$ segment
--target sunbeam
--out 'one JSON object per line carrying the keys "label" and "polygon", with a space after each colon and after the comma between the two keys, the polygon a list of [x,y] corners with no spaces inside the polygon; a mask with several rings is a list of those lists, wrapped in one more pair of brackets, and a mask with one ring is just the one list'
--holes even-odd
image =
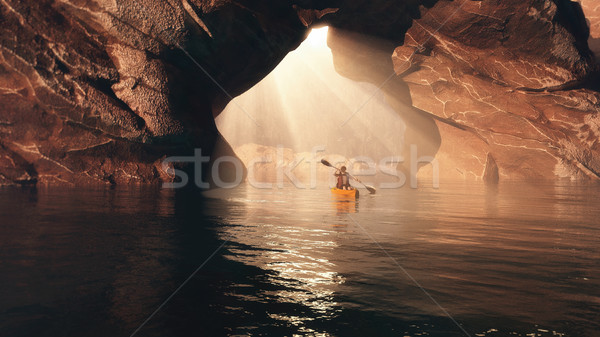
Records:
{"label": "sunbeam", "polygon": [[[338,74],[335,70],[331,51],[327,46],[327,38],[328,26],[312,30],[306,40],[294,51],[288,54],[284,60],[263,80],[229,104],[216,120],[219,130],[236,151],[243,145],[246,153],[250,144],[272,147],[282,146],[296,152],[307,152],[316,147],[323,147],[327,154],[338,155],[348,159],[362,156],[372,158],[376,161],[384,157],[397,155],[401,153],[404,142],[405,124],[396,111],[385,102],[384,95],[372,84],[350,80]],[[249,122],[246,112],[258,119],[258,125]],[[351,114],[355,114],[345,126],[340,126]],[[240,159],[248,161],[247,153]]]}

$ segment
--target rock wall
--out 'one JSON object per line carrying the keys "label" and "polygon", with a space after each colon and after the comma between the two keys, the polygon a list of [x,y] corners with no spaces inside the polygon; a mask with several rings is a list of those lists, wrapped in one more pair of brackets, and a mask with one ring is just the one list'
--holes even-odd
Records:
{"label": "rock wall", "polygon": [[590,35],[588,39],[588,44],[591,50],[594,52],[596,60],[599,61],[600,59],[600,0],[581,0],[580,3],[585,14],[586,18],[586,23],[588,24],[590,31]]}
{"label": "rock wall", "polygon": [[[382,89],[412,127],[406,138],[419,145],[420,154],[436,154],[448,176],[506,178],[597,177],[600,171],[598,151],[599,119],[595,61],[587,46],[588,30],[578,5],[570,1],[464,1],[411,0],[396,2],[379,0],[327,1],[90,0],[0,0],[0,184],[69,184],[153,182],[172,180],[159,165],[167,155],[190,155],[197,147],[210,156],[218,143],[224,152],[232,152],[217,131],[213,120],[230,100],[266,76],[289,51],[299,46],[311,25],[332,25],[330,44],[336,55],[336,68],[348,77],[387,85]],[[597,27],[597,16],[589,16],[591,27]],[[595,11],[594,1],[587,0],[584,5]]]}
{"label": "rock wall", "polygon": [[[443,141],[438,156],[445,172],[485,179],[490,162],[496,164],[500,179],[570,178],[568,179],[600,178],[599,110],[600,106],[597,65],[587,46],[588,29],[579,3],[567,1],[504,1],[500,3],[483,2],[467,2],[460,8],[458,2],[441,4],[430,11],[409,30],[406,44],[396,49],[393,60],[398,74],[409,63],[416,69],[402,77],[410,87],[414,106],[440,117],[440,128]],[[451,17],[446,24],[429,39],[441,20],[454,11],[461,13]],[[446,120],[464,126],[464,131],[441,125]],[[409,58],[416,49],[423,50]]]}
{"label": "rock wall", "polygon": [[1,35],[0,78],[0,184],[42,183],[47,184],[153,182],[172,179],[159,167],[163,158],[170,155],[191,155],[195,147],[210,155],[220,136],[214,123],[213,115],[221,111],[231,97],[243,92],[271,70],[287,53],[303,40],[306,29],[291,4],[276,1],[255,5],[227,1],[73,0],[2,0],[0,4]]}
{"label": "rock wall", "polygon": [[[396,47],[392,56],[394,66],[371,70],[368,76],[356,70],[360,65],[346,61],[352,57],[345,40],[360,41],[339,30],[330,37],[329,43],[342,74],[380,85],[400,114],[409,120],[421,119],[417,124],[421,136],[407,135],[406,144],[417,144],[419,155],[434,152],[439,163],[441,177],[449,179],[471,179],[495,182],[501,179],[597,179],[600,175],[599,114],[600,106],[597,65],[587,45],[588,27],[579,3],[567,1],[442,1],[429,10],[423,9],[421,16],[407,32],[404,44]],[[361,52],[386,49],[365,43],[351,47]],[[421,170],[424,176],[432,175],[429,167]],[[420,130],[426,127],[426,140]],[[395,76],[389,76],[392,67]],[[596,19],[592,15],[592,28]]]}

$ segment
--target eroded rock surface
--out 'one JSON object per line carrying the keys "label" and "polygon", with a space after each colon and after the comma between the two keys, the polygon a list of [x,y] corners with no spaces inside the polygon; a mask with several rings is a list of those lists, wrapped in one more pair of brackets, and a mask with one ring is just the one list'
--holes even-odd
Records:
{"label": "eroded rock surface", "polygon": [[590,31],[590,35],[588,39],[588,43],[590,48],[594,53],[597,61],[600,60],[600,0],[580,0],[581,5],[586,17],[586,21],[589,27]]}
{"label": "eroded rock surface", "polygon": [[[424,14],[407,33],[406,43],[394,51],[394,65],[397,72],[409,86],[413,105],[438,117],[442,141],[438,156],[444,174],[460,177],[470,175],[478,179],[485,179],[489,163],[496,165],[500,179],[565,177],[575,179],[600,177],[600,115],[600,96],[597,90],[597,64],[587,46],[588,28],[579,3],[566,1],[468,1],[464,2],[442,2]],[[462,126],[464,130],[451,127],[453,123]]]}
{"label": "eroded rock surface", "polygon": [[[396,46],[392,56],[393,66],[375,61],[376,66],[360,66],[375,58],[385,59],[388,47],[385,42],[375,43],[372,39],[351,37],[353,33],[337,30],[330,35],[329,44],[341,74],[354,79],[369,81],[381,87],[394,107],[418,132],[406,135],[405,158],[410,158],[409,145],[415,143],[419,156],[436,154],[442,178],[481,180],[493,182],[503,179],[551,179],[555,178],[596,179],[600,176],[599,114],[598,73],[594,56],[587,46],[588,27],[579,3],[567,1],[442,1],[430,9],[422,8],[422,15],[407,32],[404,45]],[[592,13],[587,20],[594,31],[599,23],[594,11],[599,7],[587,4]],[[422,169],[423,176],[431,176],[430,166]],[[355,46],[347,48],[351,39]]]}
{"label": "eroded rock surface", "polygon": [[304,39],[309,25],[334,15],[333,22],[341,27],[349,26],[373,35],[403,35],[422,4],[429,6],[436,2],[412,0],[394,4],[384,1],[281,1],[135,0],[1,0],[0,4],[1,36],[0,73],[0,184],[22,183],[107,183],[150,182],[173,179],[160,168],[161,160],[169,155],[192,154],[194,148],[201,148],[209,156],[217,143],[224,144],[212,120],[233,97],[245,91],[271,71],[284,56]]}
{"label": "eroded rock surface", "polygon": [[[350,37],[351,42],[335,45],[336,37],[330,39],[339,71],[346,76],[379,84],[387,80],[384,91],[398,111],[414,105],[403,117],[414,126],[406,137],[420,145],[420,154],[437,154],[444,171],[460,177],[496,177],[491,163],[495,163],[498,177],[598,177],[598,140],[599,132],[598,95],[590,79],[596,67],[587,46],[587,25],[576,4],[569,1],[400,1],[328,1],[81,0],[0,0],[0,103],[0,185],[38,183],[50,184],[158,182],[173,179],[159,165],[167,155],[191,155],[195,147],[210,155],[217,144],[231,152],[218,133],[213,120],[230,100],[266,76],[289,51],[299,46],[311,25],[328,24],[336,28],[338,42]],[[377,48],[361,50],[358,34],[377,43]],[[593,35],[597,33],[597,14],[589,15]],[[586,0],[583,6],[597,13],[595,1]]]}
{"label": "eroded rock surface", "polygon": [[102,183],[151,182],[169,179],[159,165],[164,156],[193,153],[193,148],[200,148],[209,155],[219,137],[213,118],[231,97],[242,92],[271,70],[283,56],[303,39],[306,29],[290,4],[244,5],[227,1],[154,1],[2,0],[0,4],[2,38],[0,60],[0,183]]}

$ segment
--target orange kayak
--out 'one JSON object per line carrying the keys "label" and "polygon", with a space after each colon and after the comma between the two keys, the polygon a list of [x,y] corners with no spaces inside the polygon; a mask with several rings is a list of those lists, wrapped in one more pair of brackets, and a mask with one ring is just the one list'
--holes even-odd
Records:
{"label": "orange kayak", "polygon": [[358,189],[347,190],[332,188],[331,191],[334,195],[342,197],[353,198],[358,198],[359,194],[357,190]]}

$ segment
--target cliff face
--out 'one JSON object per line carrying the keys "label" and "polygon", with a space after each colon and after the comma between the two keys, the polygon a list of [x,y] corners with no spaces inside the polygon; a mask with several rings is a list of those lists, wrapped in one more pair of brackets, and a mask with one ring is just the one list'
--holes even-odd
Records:
{"label": "cliff face", "polygon": [[[402,114],[414,130],[406,136],[420,146],[420,154],[437,154],[444,170],[481,177],[495,161],[500,177],[594,177],[600,172],[598,154],[598,95],[590,80],[595,64],[587,46],[587,26],[577,6],[569,1],[432,1],[250,1],[160,0],[1,0],[0,5],[0,103],[0,184],[55,183],[60,184],[154,182],[171,179],[159,165],[169,155],[190,155],[195,147],[210,155],[217,144],[223,144],[213,119],[230,100],[266,76],[289,51],[297,47],[313,24],[328,24],[335,28],[329,38],[340,74],[378,84],[387,81],[384,90],[399,112],[415,105]],[[448,23],[438,30],[439,24],[449,17]]]}
{"label": "cliff face", "polygon": [[[579,3],[566,1],[513,1],[483,2],[466,2],[462,8],[458,8],[458,3],[443,3],[429,11],[408,31],[406,43],[394,51],[395,70],[409,86],[414,106],[436,116],[442,140],[438,157],[446,173],[461,177],[470,175],[487,180],[499,179],[494,175],[486,175],[489,170],[497,170],[500,178],[545,178],[564,177],[574,179],[600,177],[599,110],[598,75],[593,55],[587,48],[588,29]],[[444,18],[455,11],[462,13],[448,19],[447,24],[429,38]],[[453,123],[461,126],[463,130],[452,127]]]}
{"label": "cliff face", "polygon": [[151,1],[8,0],[0,2],[1,31],[0,82],[0,184],[17,183],[105,183],[150,182],[170,179],[159,166],[166,155],[193,154],[193,148],[200,148],[209,155],[220,138],[212,117],[234,96],[245,90],[261,78],[303,39],[306,30],[291,4],[275,1],[260,7],[244,6],[227,1]]}
{"label": "cliff face", "polygon": [[600,60],[600,2],[597,0],[581,0],[580,3],[582,7],[586,17],[586,21],[590,30],[590,35],[588,39],[588,44],[590,48],[594,53],[597,61]]}
{"label": "cliff face", "polygon": [[[392,55],[393,66],[380,61],[366,67],[357,62],[352,52],[359,50],[363,60],[384,60],[388,54],[386,45],[339,29],[330,35],[329,44],[333,51],[336,65],[345,76],[381,85],[389,101],[407,122],[405,159],[410,157],[408,145],[415,144],[419,155],[435,155],[440,166],[440,176],[444,178],[472,179],[493,182],[503,179],[549,179],[558,178],[583,179],[600,177],[599,114],[598,73],[594,56],[587,47],[588,29],[584,15],[578,3],[567,1],[441,1],[431,9],[422,11],[422,15],[407,32],[404,44],[395,48]],[[591,14],[590,26],[595,27],[597,18]],[[430,176],[430,168],[425,167],[421,172]],[[408,129],[418,130],[408,134]]]}

